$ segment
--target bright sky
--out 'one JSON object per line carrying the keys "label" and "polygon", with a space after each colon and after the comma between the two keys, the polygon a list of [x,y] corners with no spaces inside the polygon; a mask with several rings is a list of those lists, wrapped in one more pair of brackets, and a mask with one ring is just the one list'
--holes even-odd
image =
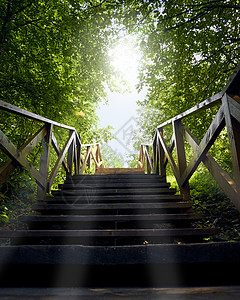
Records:
{"label": "bright sky", "polygon": [[138,75],[138,67],[141,57],[141,53],[135,46],[133,41],[129,42],[130,41],[123,40],[114,48],[110,50],[110,54],[113,67],[119,72],[123,74],[124,78],[126,78],[131,86],[131,92],[123,94],[108,92],[108,104],[101,103],[97,113],[100,119],[100,125],[105,126],[110,125],[114,127],[114,136],[117,138],[107,144],[121,156],[122,156],[125,162],[124,166],[126,167],[126,154],[133,153],[132,138],[133,130],[137,129],[136,117],[137,113],[136,111],[138,107],[135,101],[144,99],[146,92],[145,90],[138,94],[135,87],[138,81],[137,77]]}

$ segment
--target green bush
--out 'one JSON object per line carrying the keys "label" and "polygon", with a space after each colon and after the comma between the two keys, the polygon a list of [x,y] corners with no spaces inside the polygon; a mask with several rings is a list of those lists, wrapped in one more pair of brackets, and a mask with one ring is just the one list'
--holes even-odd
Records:
{"label": "green bush", "polygon": [[194,211],[203,215],[203,220],[195,224],[199,227],[219,227],[220,232],[217,236],[212,238],[214,240],[223,240],[225,241],[240,240],[240,217],[239,213],[235,208],[231,201],[227,198],[218,185],[212,177],[205,168],[201,167],[197,173],[195,173],[190,182],[191,192],[191,198],[193,203],[193,207]]}

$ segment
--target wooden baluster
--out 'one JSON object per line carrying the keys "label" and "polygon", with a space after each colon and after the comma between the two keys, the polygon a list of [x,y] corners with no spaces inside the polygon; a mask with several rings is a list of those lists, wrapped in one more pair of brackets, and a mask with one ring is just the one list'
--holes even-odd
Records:
{"label": "wooden baluster", "polygon": [[43,200],[45,197],[46,193],[49,193],[48,178],[48,174],[50,158],[50,148],[52,137],[53,125],[51,124],[46,124],[46,134],[42,141],[43,153],[41,154],[40,163],[39,172],[43,177],[45,180],[44,189],[39,185],[38,184],[37,192],[37,196],[38,200]]}
{"label": "wooden baluster", "polygon": [[[164,178],[166,178],[166,174],[165,159],[165,155],[164,150],[161,143],[159,139],[158,140],[158,147],[159,159],[160,175]],[[157,130],[159,131],[160,135],[164,136],[163,135],[163,128],[158,128]]]}
{"label": "wooden baluster", "polygon": [[[173,121],[173,131],[175,139],[175,144],[177,161],[178,167],[179,177],[181,178],[182,175],[187,167],[185,150],[183,134],[181,123],[180,119],[176,121]],[[185,186],[180,186],[180,189],[183,196],[184,200],[189,200],[190,198],[190,190],[189,183],[188,181],[183,185]]]}

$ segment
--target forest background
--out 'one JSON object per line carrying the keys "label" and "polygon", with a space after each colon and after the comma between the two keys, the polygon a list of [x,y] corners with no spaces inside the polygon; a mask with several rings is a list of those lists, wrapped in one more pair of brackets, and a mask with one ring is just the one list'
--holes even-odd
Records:
{"label": "forest background", "polygon": [[[148,87],[147,97],[139,103],[140,111],[138,118],[140,128],[135,135],[135,146],[137,150],[141,142],[152,139],[156,127],[164,121],[182,112],[221,90],[235,67],[239,63],[240,29],[239,14],[240,0],[186,1],[159,0],[155,1],[145,0],[136,1],[132,0],[98,0],[88,1],[66,0],[0,0],[0,99],[45,117],[74,127],[81,135],[82,143],[105,142],[113,137],[111,128],[100,128],[96,111],[100,102],[106,100],[106,89],[113,91],[120,91],[119,82],[124,83],[124,78],[111,66],[109,51],[120,39],[134,35],[137,45],[142,50],[142,62],[139,72],[138,90]],[[196,210],[204,213],[208,218],[198,226],[222,226],[221,239],[238,239],[240,235],[239,216],[201,164],[198,174],[191,179],[191,190],[193,203]],[[32,213],[29,204],[35,199],[36,185],[26,170],[17,170],[0,189],[1,211],[1,219],[3,226],[17,226],[16,217],[23,213]],[[19,147],[28,136],[37,130],[39,125],[35,122],[1,112],[0,125],[4,133]],[[231,158],[226,142],[227,134],[224,130],[210,152],[225,170],[231,172]],[[187,120],[187,124],[200,140],[217,111],[209,109],[201,115]],[[37,166],[40,149],[36,149],[29,159]],[[104,158],[110,157],[113,163],[117,158],[112,152]],[[0,167],[7,158],[0,153]],[[136,156],[129,162],[132,167],[136,162]],[[64,175],[60,174],[56,182],[61,181]],[[64,133],[59,131],[57,137],[63,137]],[[11,225],[6,221],[13,220]]]}

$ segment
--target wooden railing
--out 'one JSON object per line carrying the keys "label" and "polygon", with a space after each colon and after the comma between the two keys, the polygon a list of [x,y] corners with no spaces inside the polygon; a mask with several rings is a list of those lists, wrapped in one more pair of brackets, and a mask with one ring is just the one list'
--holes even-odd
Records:
{"label": "wooden railing", "polygon": [[82,157],[82,166],[80,170],[80,174],[82,174],[83,173],[85,168],[88,167],[90,170],[91,166],[91,157],[95,165],[95,171],[99,168],[104,168],[100,147],[99,143],[95,144],[83,144],[81,148],[86,147],[86,154],[84,160]]}
{"label": "wooden railing", "polygon": [[149,146],[152,146],[148,144],[142,144],[140,148],[140,151],[138,163],[138,168],[144,168],[146,164],[147,174],[153,173],[154,171],[153,163],[151,155],[149,151]]}
{"label": "wooden railing", "polygon": [[[139,167],[143,166],[146,161],[148,173],[152,172],[166,177],[166,167],[168,162],[170,165],[184,199],[188,200],[190,196],[189,180],[194,173],[202,161],[227,196],[234,204],[240,212],[240,70],[240,65],[239,65],[223,90],[223,91],[213,96],[181,114],[165,122],[157,127],[153,141],[152,150],[152,160],[149,153],[149,145],[141,145],[139,161]],[[216,161],[208,152],[210,148],[214,143],[222,130],[226,125],[233,167],[234,180],[230,176]],[[184,119],[199,112],[200,111],[216,105],[221,105],[216,115],[201,141],[196,138],[190,130],[183,122]],[[172,124],[172,138],[168,146],[164,134],[164,128]],[[186,148],[184,143],[184,139],[188,142],[194,153],[189,163],[186,160]],[[176,152],[176,163],[172,153],[175,146]]]}
{"label": "wooden railing", "polygon": [[[68,175],[79,174],[83,174],[86,165],[90,165],[90,153],[97,167],[103,167],[99,144],[96,145],[97,149],[95,153],[93,149],[93,145],[87,145],[87,154],[84,161],[82,158],[81,153],[82,146],[80,138],[75,128],[61,124],[17,107],[3,101],[0,101],[0,109],[23,117],[44,123],[44,125],[34,134],[18,149],[0,129],[0,148],[9,158],[0,169],[0,185],[2,185],[18,165],[28,170],[38,184],[38,199],[43,199],[47,193],[49,193],[52,185],[61,166],[62,165]],[[36,169],[27,158],[27,156],[41,141],[43,150],[41,154],[40,161],[39,170]],[[61,149],[53,132],[53,126],[64,129],[69,131],[68,136],[62,149]],[[52,169],[49,171],[50,163],[50,146],[52,145],[57,155],[57,159]]]}

